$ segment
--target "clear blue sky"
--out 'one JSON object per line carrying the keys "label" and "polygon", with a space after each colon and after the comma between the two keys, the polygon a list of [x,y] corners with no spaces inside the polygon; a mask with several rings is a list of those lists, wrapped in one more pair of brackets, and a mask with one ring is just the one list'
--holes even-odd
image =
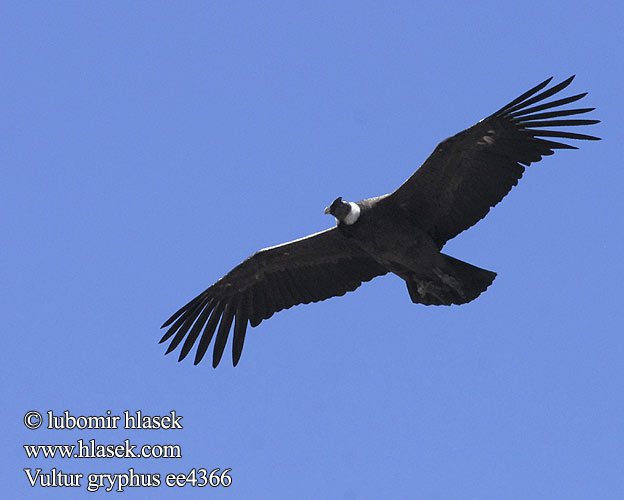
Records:
{"label": "clear blue sky", "polygon": [[[288,498],[549,499],[624,498],[623,166],[623,8],[613,3],[484,2],[449,2],[5,2],[1,8],[2,211],[3,423],[2,488],[5,498],[84,498],[88,473],[160,473],[187,472],[194,468],[231,468],[232,486],[224,488],[126,488],[123,498]],[[493,285],[475,303],[442,309],[412,304],[402,281],[391,276],[377,279],[345,297],[284,311],[249,332],[240,365],[232,369],[229,344],[220,368],[163,355],[159,326],[172,312],[256,250],[318,231],[334,224],[322,209],[337,196],[356,200],[389,192],[402,183],[443,139],[472,124],[547,77],[561,79],[577,74],[568,94],[589,91],[583,102],[602,123],[590,129],[604,141],[580,143],[579,151],[563,151],[528,169],[519,186],[478,225],[449,243],[446,253],[499,273]],[[183,415],[182,430],[27,430],[22,421],[28,410],[79,415],[120,415],[124,410]],[[103,443],[180,444],[181,459],[27,459],[23,444],[72,444],[79,438]],[[82,488],[29,488],[24,468],[84,473]]]}

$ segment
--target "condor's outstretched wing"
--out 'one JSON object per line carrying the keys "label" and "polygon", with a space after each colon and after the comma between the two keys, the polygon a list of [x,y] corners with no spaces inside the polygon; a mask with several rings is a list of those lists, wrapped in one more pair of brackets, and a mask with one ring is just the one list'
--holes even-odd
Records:
{"label": "condor's outstretched wing", "polygon": [[171,326],[159,342],[164,342],[173,337],[166,354],[172,351],[185,339],[179,357],[180,361],[185,358],[199,337],[200,339],[195,358],[195,365],[201,361],[216,331],[213,358],[214,368],[220,362],[233,321],[233,365],[237,364],[240,359],[248,321],[253,328],[276,312],[298,304],[321,301],[334,296],[340,296],[359,287],[361,283],[388,272],[384,268],[341,234],[335,227],[291,242],[261,250],[240,264],[205,291],[180,309],[164,323],[162,327]]}
{"label": "condor's outstretched wing", "polygon": [[557,149],[578,149],[574,146],[552,140],[553,138],[599,140],[593,136],[557,130],[543,130],[544,127],[563,127],[596,124],[598,120],[560,118],[589,112],[596,108],[560,109],[563,105],[580,100],[586,93],[535,105],[567,87],[573,81],[573,76],[562,82],[540,93],[550,82],[550,78],[520,96],[493,114],[471,127],[440,143],[426,161],[404,184],[382,201],[405,213],[427,231],[441,248],[450,239],[476,223],[516,185],[524,171],[524,166],[541,160],[543,156],[550,155]]}

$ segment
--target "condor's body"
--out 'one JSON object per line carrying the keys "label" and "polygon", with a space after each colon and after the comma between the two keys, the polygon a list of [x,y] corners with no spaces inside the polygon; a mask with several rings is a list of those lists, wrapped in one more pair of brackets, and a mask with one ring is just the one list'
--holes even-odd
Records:
{"label": "condor's body", "polygon": [[585,93],[550,101],[546,99],[566,88],[573,81],[572,77],[544,91],[552,79],[544,81],[469,128],[441,142],[418,170],[393,193],[353,203],[338,198],[324,211],[336,218],[338,226],[315,234],[256,252],[171,316],[163,326],[171,326],[160,341],[171,340],[167,354],[182,344],[179,360],[184,359],[198,340],[195,363],[200,362],[214,337],[213,367],[220,362],[229,334],[232,329],[232,358],[235,366],[240,359],[248,324],[254,327],[277,312],[295,305],[321,301],[356,289],[363,283],[383,274],[394,273],[405,281],[412,302],[428,305],[464,304],[473,300],[489,287],[497,274],[440,253],[446,242],[478,222],[516,185],[527,167],[560,149],[577,149],[559,139],[598,140],[595,136],[545,128],[585,126],[599,122],[593,119],[563,118],[590,112],[595,108],[562,108],[584,97]]}
{"label": "condor's body", "polygon": [[356,244],[390,272],[394,273],[404,279],[422,273],[423,269],[440,265],[442,259],[439,249],[429,235],[414,222],[401,213],[401,209],[389,203],[383,204],[384,197],[378,197],[356,202],[360,209],[360,214],[357,220],[351,224],[339,221],[337,225],[339,232]]}

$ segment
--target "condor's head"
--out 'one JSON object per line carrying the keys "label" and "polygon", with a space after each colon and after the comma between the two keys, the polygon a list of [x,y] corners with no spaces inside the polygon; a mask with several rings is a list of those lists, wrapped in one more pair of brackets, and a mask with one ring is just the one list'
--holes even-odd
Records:
{"label": "condor's head", "polygon": [[324,213],[333,215],[339,224],[341,222],[345,224],[350,225],[356,222],[360,215],[360,206],[353,202],[346,202],[342,200],[342,197],[337,197],[328,208],[326,206]]}

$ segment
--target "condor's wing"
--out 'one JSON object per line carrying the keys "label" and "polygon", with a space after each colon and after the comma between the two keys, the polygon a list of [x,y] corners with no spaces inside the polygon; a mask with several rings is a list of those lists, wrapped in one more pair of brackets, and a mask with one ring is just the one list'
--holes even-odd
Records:
{"label": "condor's wing", "polygon": [[578,149],[574,146],[557,141],[561,139],[574,139],[597,140],[597,137],[565,131],[543,129],[553,127],[565,127],[596,124],[598,120],[563,118],[591,111],[595,108],[561,109],[560,107],[581,99],[586,93],[547,102],[542,102],[568,86],[573,77],[540,93],[551,82],[551,78],[536,86],[477,124],[440,143],[421,167],[402,185],[382,202],[392,204],[395,208],[405,213],[427,231],[441,248],[445,242],[476,223],[516,185],[524,171],[524,166],[541,160],[543,156],[550,155],[557,149]]}
{"label": "condor's wing", "polygon": [[180,361],[186,357],[199,337],[199,343],[195,357],[195,365],[201,361],[216,331],[213,355],[213,367],[220,362],[233,321],[233,365],[237,364],[240,358],[248,322],[254,327],[277,312],[297,304],[321,301],[334,296],[340,296],[359,287],[361,283],[387,272],[384,268],[341,234],[335,227],[291,242],[261,250],[247,259],[194,299],[180,309],[163,324],[162,328],[172,325],[159,342],[164,342],[173,337],[166,353],[171,352],[184,340],[179,357]]}

